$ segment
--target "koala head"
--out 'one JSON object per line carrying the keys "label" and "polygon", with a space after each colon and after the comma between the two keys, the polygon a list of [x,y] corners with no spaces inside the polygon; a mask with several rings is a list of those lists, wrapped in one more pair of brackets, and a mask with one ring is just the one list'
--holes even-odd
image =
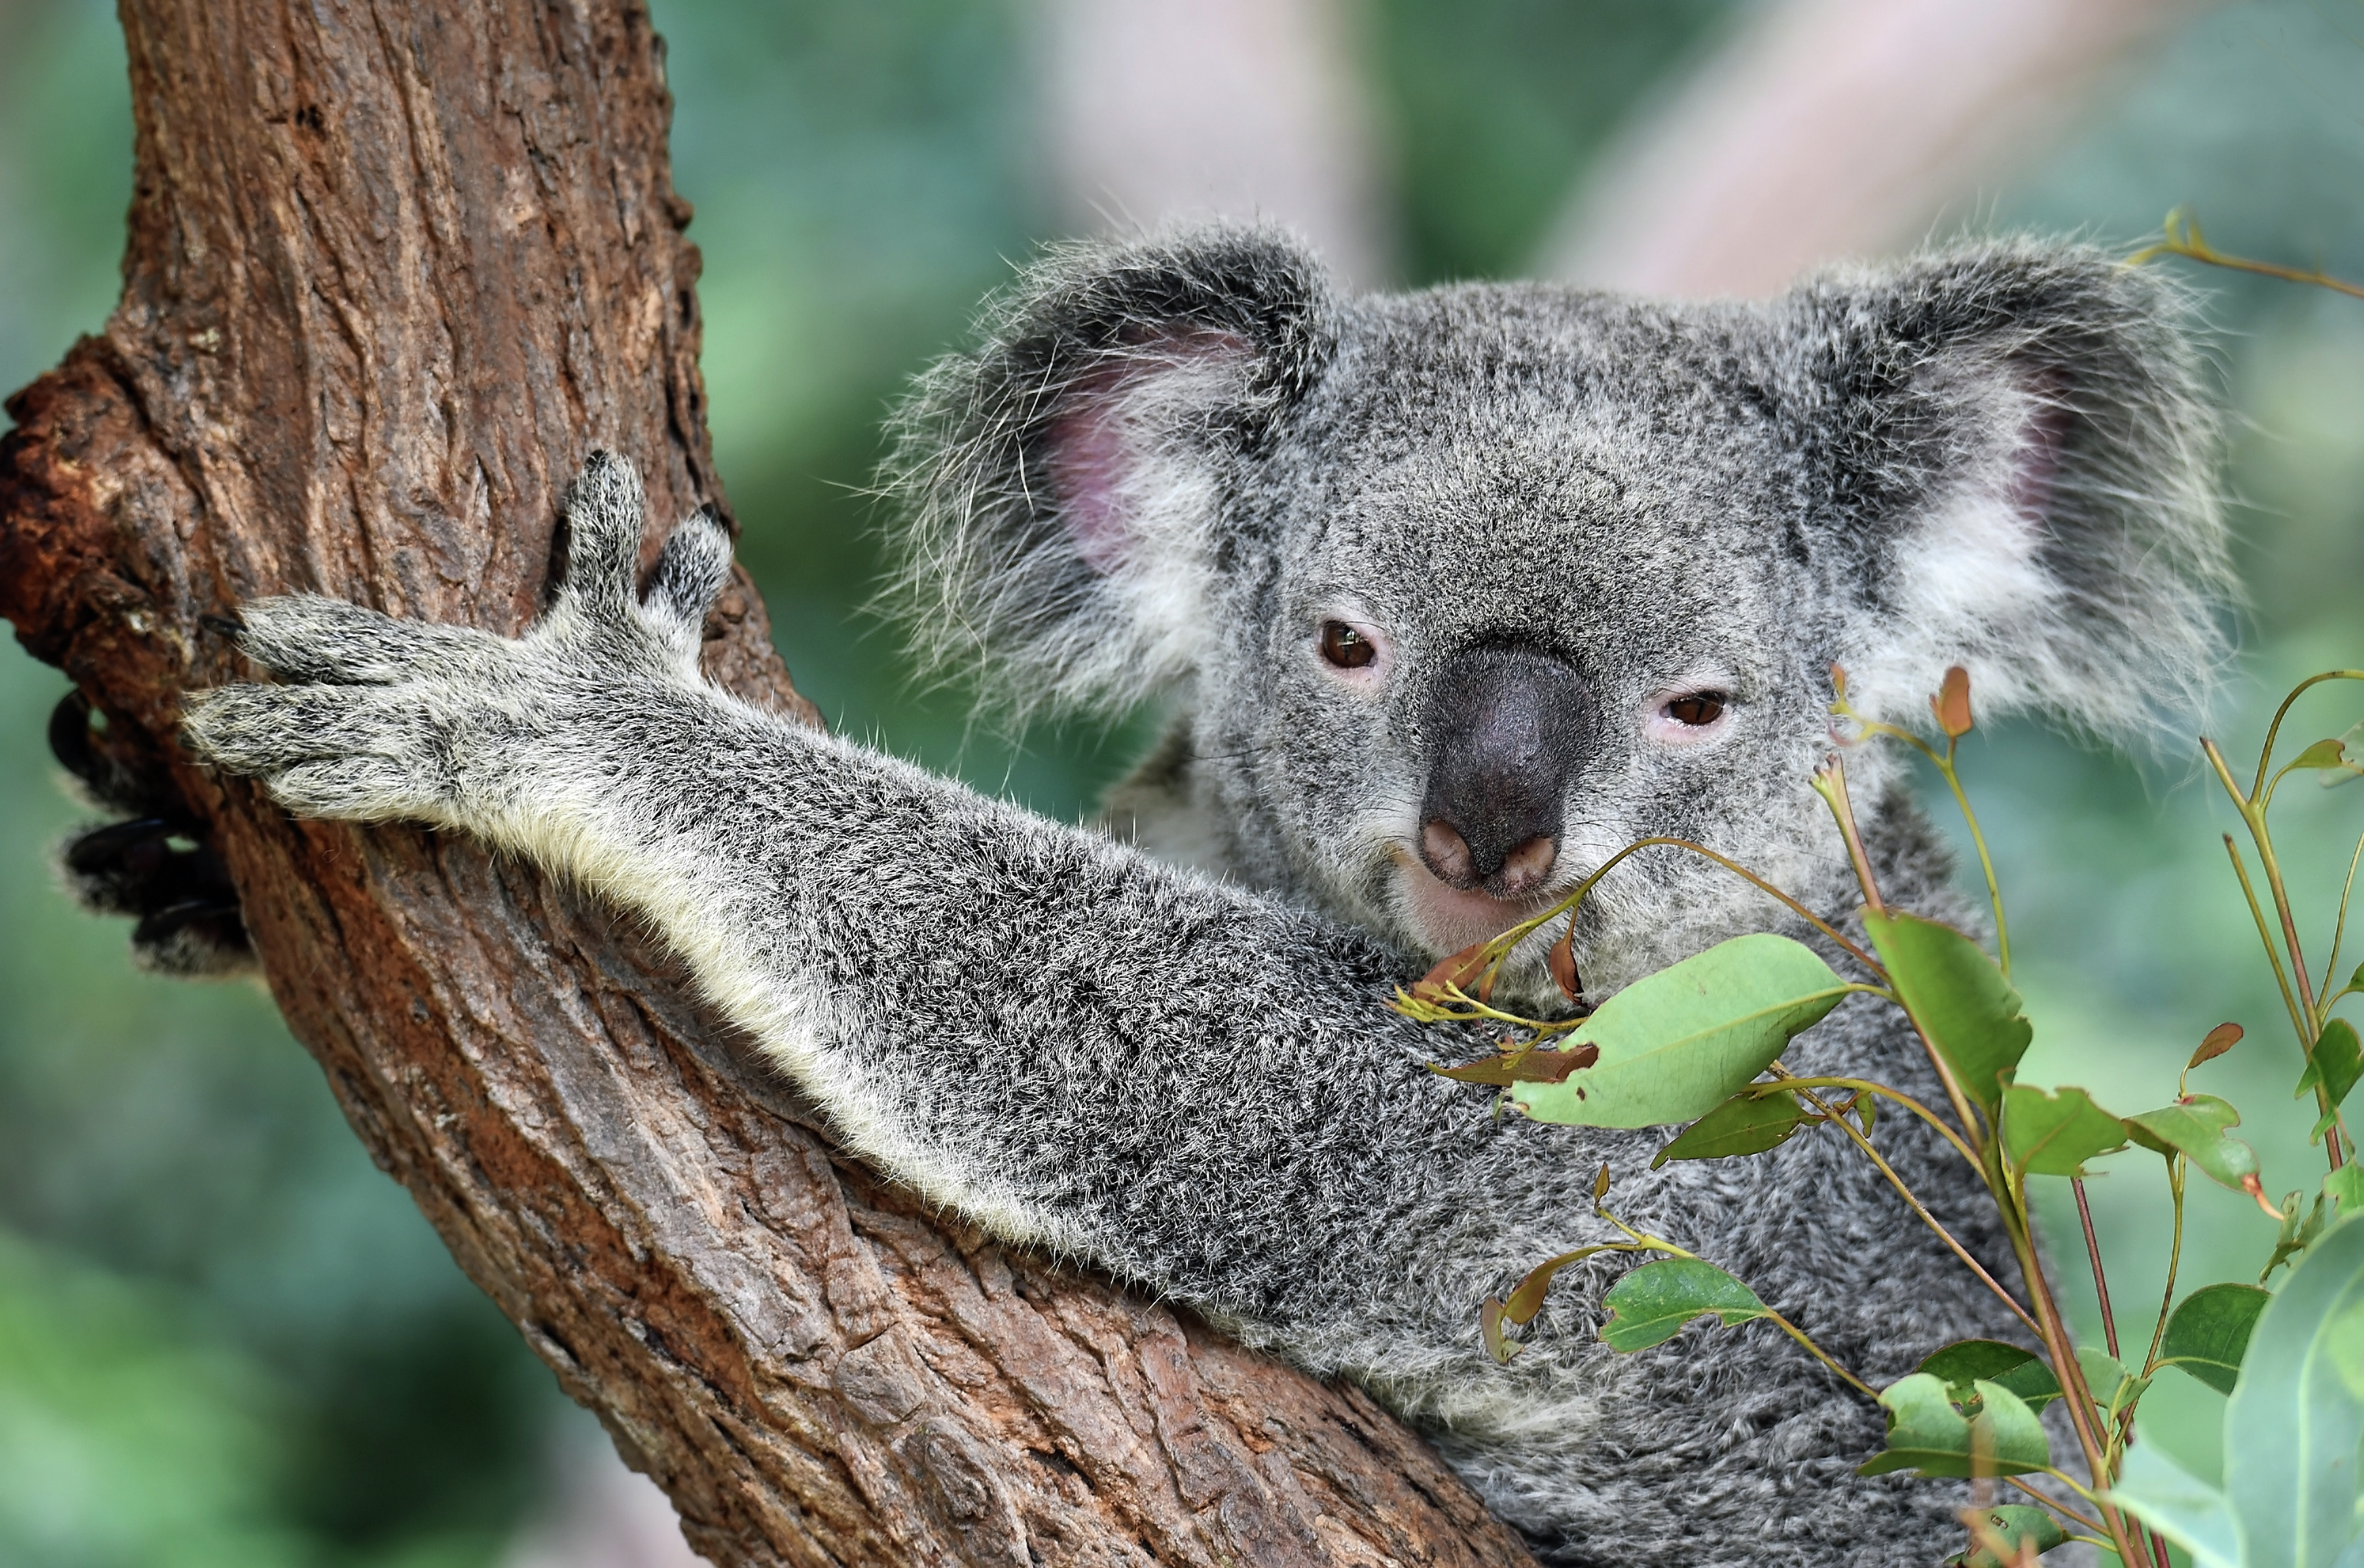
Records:
{"label": "koala head", "polygon": [[[1462,285],[1350,301],[1300,248],[1266,230],[1225,229],[1053,252],[987,311],[979,350],[937,364],[899,416],[886,482],[900,505],[902,610],[935,658],[986,669],[1012,706],[1119,707],[1168,693],[1178,718],[1148,786],[1163,794],[1147,837],[1194,835],[1200,862],[1351,918],[1415,956],[1440,957],[1535,911],[1634,839],[1678,835],[1730,855],[1811,902],[1850,908],[1837,839],[1808,780],[1829,752],[1834,664],[1866,716],[1915,724],[1949,664],[1970,669],[1981,715],[2034,706],[2092,734],[2125,733],[2197,695],[2218,662],[2225,552],[2208,473],[2213,428],[2171,286],[2091,249],[1994,241],[1816,276],[1771,303],[1669,304],[1541,284]],[[1730,875],[1678,851],[1649,851],[1602,881],[1578,932],[1586,976],[1603,990],[1739,930],[1764,927],[1774,906]],[[1858,802],[1874,812],[1896,764],[1868,749],[1849,757]]]}

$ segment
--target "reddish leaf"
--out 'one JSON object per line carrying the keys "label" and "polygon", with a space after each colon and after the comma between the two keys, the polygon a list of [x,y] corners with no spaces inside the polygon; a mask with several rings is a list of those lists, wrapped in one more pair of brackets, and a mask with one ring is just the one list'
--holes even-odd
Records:
{"label": "reddish leaf", "polygon": [[1547,963],[1551,977],[1556,985],[1570,1001],[1580,1001],[1582,985],[1572,951],[1573,920],[1571,917],[1568,928],[1548,950]]}
{"label": "reddish leaf", "polygon": [[1490,1296],[1484,1303],[1481,1311],[1481,1332],[1486,1348],[1499,1363],[1508,1363],[1516,1348],[1504,1339],[1502,1329],[1505,1304]]}
{"label": "reddish leaf", "polygon": [[1449,985],[1459,988],[1465,995],[1476,995],[1481,1002],[1488,999],[1491,990],[1490,984],[1474,991],[1486,966],[1485,951],[1488,944],[1482,941],[1454,953],[1439,962],[1411,988],[1411,994],[1417,999],[1436,1003],[1449,1003],[1452,999],[1445,987]]}
{"label": "reddish leaf", "polygon": [[1957,665],[1948,669],[1943,680],[1940,693],[1931,699],[1931,707],[1940,728],[1950,740],[1957,740],[1974,728],[1969,695],[1969,678],[1967,670]]}
{"label": "reddish leaf", "polygon": [[2187,1069],[2194,1068],[2223,1054],[2244,1037],[2244,1029],[2239,1024],[2229,1021],[2219,1025],[2210,1030],[2190,1060]]}
{"label": "reddish leaf", "polygon": [[1568,1051],[1534,1050],[1502,1054],[1455,1068],[1431,1068],[1438,1074],[1459,1082],[1500,1086],[1522,1083],[1560,1084],[1576,1071],[1591,1066],[1599,1058],[1599,1048],[1588,1043]]}

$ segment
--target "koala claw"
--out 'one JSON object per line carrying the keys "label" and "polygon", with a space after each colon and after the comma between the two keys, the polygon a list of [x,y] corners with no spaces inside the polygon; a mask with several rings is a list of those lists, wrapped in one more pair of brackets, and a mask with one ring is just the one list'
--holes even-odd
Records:
{"label": "koala claw", "polygon": [[643,527],[641,484],[629,462],[603,452],[593,453],[569,494],[567,568],[548,613],[515,640],[468,628],[398,619],[365,607],[307,594],[266,599],[241,607],[240,649],[284,684],[227,686],[192,696],[183,728],[196,755],[230,772],[260,779],[276,801],[297,814],[352,820],[421,819],[454,827],[484,827],[519,798],[535,762],[535,746],[598,721],[626,686],[696,684],[704,618],[730,571],[730,539],[710,506],[679,526],[661,553],[643,600],[634,577]]}

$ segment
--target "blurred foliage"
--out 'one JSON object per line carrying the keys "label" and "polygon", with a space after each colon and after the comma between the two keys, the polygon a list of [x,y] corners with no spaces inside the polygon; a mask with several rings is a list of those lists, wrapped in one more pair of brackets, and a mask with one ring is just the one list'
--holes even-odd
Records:
{"label": "blurred foliage", "polygon": [[[525,1502],[558,1400],[549,1379],[346,1130],[318,1073],[252,986],[176,986],[129,973],[120,928],[72,917],[41,869],[47,845],[72,818],[39,737],[63,681],[11,647],[0,654],[0,1560],[62,1563],[484,1563]],[[671,50],[677,184],[697,206],[715,447],[791,668],[837,727],[1065,817],[1079,813],[1141,740],[1140,725],[998,737],[971,730],[962,692],[912,693],[899,654],[858,612],[877,566],[863,496],[883,407],[1044,232],[1023,0],[653,0]],[[2251,1040],[2208,1071],[2247,1108],[2275,1193],[2313,1169],[2269,989],[2214,835],[2231,820],[2191,778],[2187,736],[2138,764],[2024,729],[1975,736],[1963,751],[2013,904],[2015,959],[2040,1030],[2029,1078],[2085,1084],[2106,1101],[2227,1016],[2251,1024]],[[2364,277],[2364,10],[2352,0],[2273,0],[2203,10],[2099,94],[2084,124],[1980,209],[1992,221],[2134,240],[2189,202],[2225,247]],[[1706,42],[1732,0],[1369,0],[1362,39],[1388,138],[1410,281],[1518,272],[1603,136]],[[2364,562],[2364,306],[2257,281],[2208,273],[2230,395],[2253,656],[2227,684],[2228,742],[2253,744],[2264,690],[2359,654],[2353,585]],[[120,40],[101,0],[0,0],[0,384],[21,384],[102,320],[114,295],[130,143]],[[2243,1199],[2195,1188],[2193,1278],[2255,1270],[2271,1242]],[[2105,1238],[2129,1259],[2157,1255],[2165,1206],[2132,1179],[2092,1184]],[[2177,1420],[2164,1387],[2145,1429],[2203,1470],[2214,1419]],[[2116,981],[2107,1010],[2070,1006],[2069,957],[2100,950]],[[2124,1332],[2146,1329],[2156,1281],[2114,1280]],[[2360,791],[2321,796],[2325,862]]]}
{"label": "blurred foliage", "polygon": [[1593,150],[1634,112],[1734,7],[1731,0],[1377,0],[1367,45],[1380,90],[1398,191],[1408,284],[1520,275],[1560,214]]}

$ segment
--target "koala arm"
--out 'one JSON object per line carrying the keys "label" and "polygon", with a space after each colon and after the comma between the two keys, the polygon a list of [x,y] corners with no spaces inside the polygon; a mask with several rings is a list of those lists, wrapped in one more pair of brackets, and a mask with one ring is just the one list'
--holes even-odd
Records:
{"label": "koala arm", "polygon": [[1453,1045],[1383,1006],[1401,966],[1357,933],[1181,872],[733,699],[697,674],[698,626],[729,558],[719,527],[694,517],[669,542],[643,603],[631,585],[641,528],[637,486],[621,462],[594,461],[576,494],[571,573],[549,615],[520,639],[396,619],[324,598],[274,598],[248,607],[242,646],[288,684],[223,687],[193,700],[186,732],[202,757],[262,782],[294,812],[351,820],[410,819],[476,834],[639,911],[686,958],[705,992],[817,1100],[857,1152],[1008,1239],[1076,1255],[1226,1315],[1266,1321],[1343,1229],[1370,1227],[1379,1206],[1447,1179],[1436,1143],[1491,1132],[1489,1097],[1434,1078],[1420,1063]]}

